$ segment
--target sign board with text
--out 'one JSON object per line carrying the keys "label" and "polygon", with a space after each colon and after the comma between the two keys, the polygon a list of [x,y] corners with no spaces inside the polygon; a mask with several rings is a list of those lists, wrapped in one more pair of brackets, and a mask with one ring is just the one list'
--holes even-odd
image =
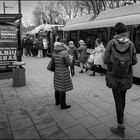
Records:
{"label": "sign board with text", "polygon": [[18,45],[17,38],[17,28],[16,26],[8,25],[0,25],[0,70],[4,70],[12,68],[14,66],[12,65],[17,59],[16,55],[17,51],[17,47]]}

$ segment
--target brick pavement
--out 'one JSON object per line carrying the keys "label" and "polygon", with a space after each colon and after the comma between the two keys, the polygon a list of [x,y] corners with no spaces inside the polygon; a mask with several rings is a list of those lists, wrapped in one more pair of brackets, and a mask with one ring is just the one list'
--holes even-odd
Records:
{"label": "brick pavement", "polygon": [[[53,73],[46,70],[46,67],[50,59],[50,58],[30,58],[22,58],[26,63],[25,67],[26,69],[26,87],[14,88],[12,86],[12,80],[0,80],[0,139],[111,139],[120,138],[110,133],[109,127],[116,124],[115,108],[112,94],[110,89],[106,87],[105,82],[104,76],[101,76],[97,73],[95,77],[88,76],[89,72],[82,74],[78,73],[79,69],[80,68],[76,67],[76,74],[73,78],[74,90],[67,93],[67,102],[73,106],[67,110],[62,110],[54,105]],[[139,94],[140,86],[134,85],[127,93],[125,114],[126,136],[127,139],[133,139],[140,138],[140,113],[139,109],[140,105],[140,99]]]}

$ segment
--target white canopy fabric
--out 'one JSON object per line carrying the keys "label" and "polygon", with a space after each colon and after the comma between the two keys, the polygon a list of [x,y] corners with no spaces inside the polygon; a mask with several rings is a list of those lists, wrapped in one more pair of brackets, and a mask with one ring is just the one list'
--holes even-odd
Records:
{"label": "white canopy fabric", "polygon": [[140,4],[134,4],[134,5],[112,9],[107,10],[102,12],[97,16],[95,20],[91,21],[83,22],[85,23],[72,24],[67,26],[67,25],[65,26],[64,31],[68,31],[79,30],[89,29],[105,27],[111,27],[116,26],[114,25],[118,22],[122,22],[127,25],[138,24],[140,24]]}
{"label": "white canopy fabric", "polygon": [[127,25],[138,24],[140,24],[140,14],[134,14],[136,15],[131,15],[119,17],[112,18],[99,20],[95,20],[90,22],[88,22],[78,24],[74,24],[70,26],[64,28],[64,31],[81,30],[88,29],[98,28],[105,27],[111,27],[116,26],[114,25],[118,22],[122,22]]}
{"label": "white canopy fabric", "polygon": [[51,31],[52,29],[52,25],[50,24],[45,24],[45,26],[43,26],[42,30],[47,31]]}
{"label": "white canopy fabric", "polygon": [[39,32],[45,25],[46,24],[43,24],[36,27],[36,28],[32,30],[27,32],[28,34],[33,35]]}
{"label": "white canopy fabric", "polygon": [[39,31],[45,32],[46,31],[52,31],[53,26],[54,27],[58,27],[58,30],[63,30],[64,26],[65,25],[59,25],[55,24],[57,25],[53,24],[54,25],[50,24],[43,24],[39,26],[32,30],[26,33],[30,33],[28,34],[33,35],[35,34],[40,32]]}

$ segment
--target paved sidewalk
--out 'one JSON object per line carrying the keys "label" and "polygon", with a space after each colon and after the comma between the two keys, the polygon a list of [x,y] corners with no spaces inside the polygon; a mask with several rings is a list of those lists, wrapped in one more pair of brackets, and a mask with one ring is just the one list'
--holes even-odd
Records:
{"label": "paved sidewalk", "polygon": [[[76,67],[76,74],[73,78],[74,90],[67,93],[67,103],[72,105],[71,109],[65,110],[60,110],[60,107],[54,105],[53,73],[49,72],[46,68],[50,58],[34,58],[31,57],[22,59],[26,62],[25,68],[26,68],[26,87],[14,88],[12,86],[12,80],[0,80],[0,139],[116,139],[120,138],[111,133],[109,127],[116,124],[116,119],[115,108],[112,94],[111,93],[111,89],[107,88],[105,84],[105,77],[101,76],[97,73],[95,77],[88,76],[89,72],[82,74],[78,73],[79,69],[80,68]],[[127,93],[125,114],[126,136],[127,139],[136,139],[140,138],[140,92],[140,86],[134,85]]]}

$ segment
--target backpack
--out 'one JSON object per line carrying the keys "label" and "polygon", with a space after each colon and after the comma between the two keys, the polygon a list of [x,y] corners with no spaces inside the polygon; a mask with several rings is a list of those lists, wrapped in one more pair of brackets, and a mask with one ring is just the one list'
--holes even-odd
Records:
{"label": "backpack", "polygon": [[119,51],[116,47],[116,45],[122,45],[120,44],[116,44],[114,40],[114,42],[112,48],[112,53],[111,57],[112,59],[111,64],[112,62],[111,69],[111,73],[114,77],[119,78],[121,79],[125,77],[131,72],[132,66],[132,61],[131,48],[129,44],[129,47],[124,51]]}

